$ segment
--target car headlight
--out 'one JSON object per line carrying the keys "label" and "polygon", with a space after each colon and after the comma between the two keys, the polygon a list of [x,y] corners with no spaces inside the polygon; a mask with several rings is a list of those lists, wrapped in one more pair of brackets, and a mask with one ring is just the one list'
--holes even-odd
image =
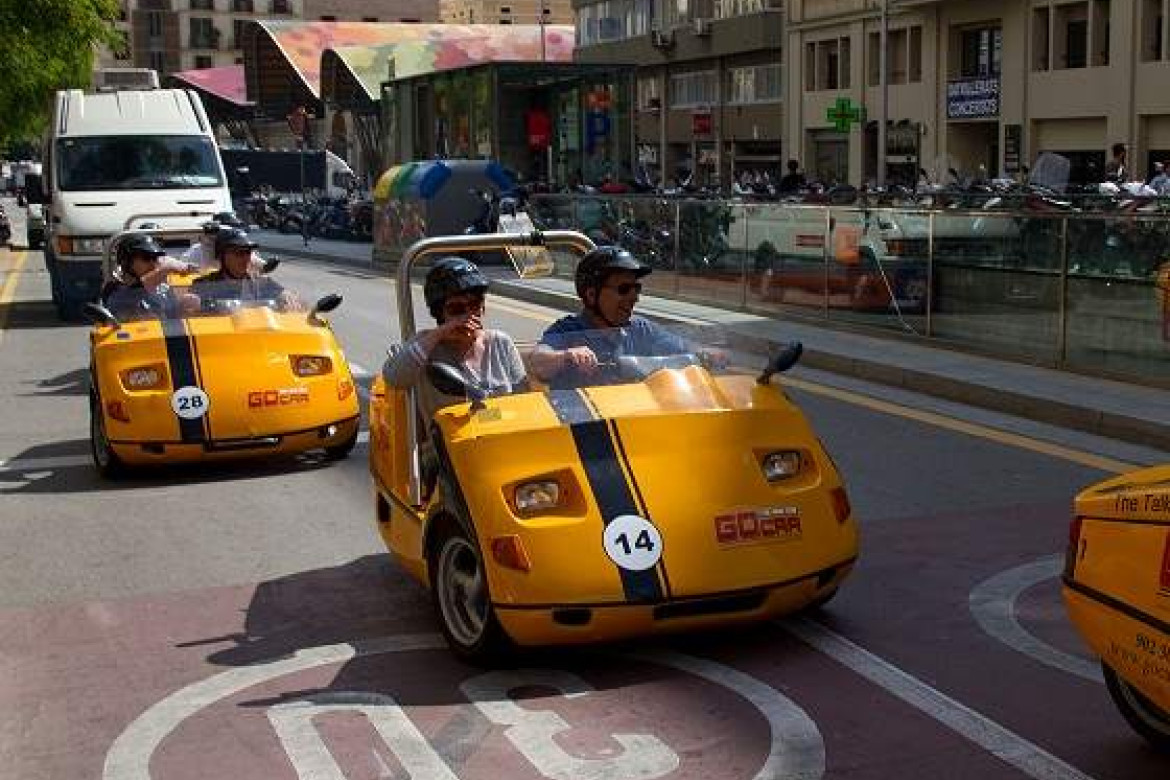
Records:
{"label": "car headlight", "polygon": [[104,237],[62,237],[59,248],[63,254],[92,254],[96,255],[104,253],[106,241]]}
{"label": "car headlight", "polygon": [[290,360],[293,373],[299,377],[328,375],[332,370],[332,360],[326,356],[302,355],[291,355]]}
{"label": "car headlight", "polygon": [[136,391],[155,389],[161,386],[166,378],[165,372],[160,365],[149,365],[136,367],[125,370],[121,373],[122,383],[127,390]]}
{"label": "car headlight", "polygon": [[761,465],[763,473],[767,481],[771,483],[782,481],[793,477],[800,473],[803,461],[800,451],[791,450],[783,450],[767,454],[763,459]]}
{"label": "car headlight", "polygon": [[514,504],[520,514],[531,514],[551,510],[559,505],[561,497],[560,485],[554,480],[539,480],[521,484],[516,487],[514,494]]}

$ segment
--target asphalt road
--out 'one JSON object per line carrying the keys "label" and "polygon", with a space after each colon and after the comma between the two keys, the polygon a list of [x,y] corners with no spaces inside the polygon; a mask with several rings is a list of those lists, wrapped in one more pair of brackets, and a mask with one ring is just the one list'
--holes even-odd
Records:
{"label": "asphalt road", "polygon": [[[739,632],[535,656],[531,668],[488,674],[455,663],[441,644],[427,595],[390,563],[376,535],[364,442],[345,462],[326,465],[308,458],[166,471],[115,485],[101,481],[87,461],[86,327],[55,322],[40,253],[0,251],[0,765],[0,776],[18,778],[597,778],[1067,778],[1164,779],[1170,759],[1155,756],[1114,711],[1091,660],[1068,626],[1055,582],[1074,491],[1124,465],[1166,461],[1166,455],[806,371],[793,374],[792,389],[844,473],[863,532],[863,558],[837,599],[820,615]],[[332,320],[356,372],[368,378],[397,334],[392,282],[356,270],[288,259],[277,275],[308,298],[338,290],[346,299]],[[558,312],[492,298],[488,323],[532,340]]]}

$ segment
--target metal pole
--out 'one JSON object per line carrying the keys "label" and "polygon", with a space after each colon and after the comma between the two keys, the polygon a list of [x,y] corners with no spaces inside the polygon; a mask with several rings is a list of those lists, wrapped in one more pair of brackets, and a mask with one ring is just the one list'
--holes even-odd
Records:
{"label": "metal pole", "polygon": [[541,0],[538,13],[539,17],[538,23],[540,27],[541,62],[547,61],[545,31],[545,0]]}
{"label": "metal pole", "polygon": [[933,318],[932,311],[935,305],[934,298],[935,252],[935,214],[933,210],[929,215],[928,242],[928,250],[925,299],[925,331],[927,338],[931,338],[933,334]]}
{"label": "metal pole", "polygon": [[1062,366],[1066,363],[1067,353],[1068,321],[1069,309],[1068,303],[1069,267],[1069,258],[1068,233],[1069,219],[1066,215],[1061,222],[1060,238],[1061,246],[1061,264],[1059,282],[1059,294],[1058,309],[1059,323],[1057,353],[1057,365]]}
{"label": "metal pole", "polygon": [[877,147],[877,184],[879,188],[884,188],[886,184],[887,130],[889,101],[889,78],[888,67],[889,21],[888,10],[889,0],[882,0],[881,11],[880,52],[880,83],[881,91]]}
{"label": "metal pole", "polygon": [[299,158],[302,201],[301,208],[302,226],[301,224],[303,242],[304,246],[308,246],[309,242],[308,215],[308,210],[305,169],[306,139],[304,131],[302,131],[300,142],[301,148]]}

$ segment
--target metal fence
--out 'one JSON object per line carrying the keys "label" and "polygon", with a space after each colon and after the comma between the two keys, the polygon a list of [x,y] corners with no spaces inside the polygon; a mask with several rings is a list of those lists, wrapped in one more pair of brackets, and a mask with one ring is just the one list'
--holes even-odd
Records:
{"label": "metal fence", "polygon": [[646,281],[649,293],[765,314],[802,315],[910,333],[1000,355],[1155,384],[1170,384],[1170,214],[1130,209],[1046,212],[1038,209],[918,209],[821,206],[593,195],[533,196],[530,209],[539,227],[580,229],[598,243],[622,245],[656,270]]}

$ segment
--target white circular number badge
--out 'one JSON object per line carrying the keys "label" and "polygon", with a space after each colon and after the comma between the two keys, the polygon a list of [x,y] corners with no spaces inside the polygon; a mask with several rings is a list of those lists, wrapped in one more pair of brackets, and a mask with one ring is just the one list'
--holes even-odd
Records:
{"label": "white circular number badge", "polygon": [[662,550],[662,539],[659,530],[647,520],[635,515],[623,515],[616,518],[606,526],[603,536],[604,549],[608,556],[621,568],[634,571],[641,571],[653,568],[661,558]]}
{"label": "white circular number badge", "polygon": [[185,386],[175,391],[171,398],[171,406],[176,415],[184,419],[197,419],[206,414],[209,408],[209,397],[201,388],[194,386]]}

